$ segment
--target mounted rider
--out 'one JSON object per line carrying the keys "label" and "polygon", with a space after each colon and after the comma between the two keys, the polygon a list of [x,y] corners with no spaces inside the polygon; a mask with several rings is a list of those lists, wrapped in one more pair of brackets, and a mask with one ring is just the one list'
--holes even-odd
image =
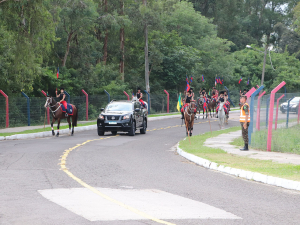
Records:
{"label": "mounted rider", "polygon": [[[190,89],[187,93],[187,95],[184,101],[184,104],[182,108],[181,109],[182,118],[180,119],[184,119],[184,112],[186,108],[187,107],[188,107],[191,102],[195,100],[194,99],[192,95],[192,91]],[[195,115],[197,111],[196,111],[197,109],[195,107],[194,111]]]}
{"label": "mounted rider", "polygon": [[145,108],[147,108],[147,107],[145,103],[142,99],[143,95],[141,92],[141,88],[139,87],[138,87],[136,96],[139,101],[140,103],[141,101],[141,105]]}
{"label": "mounted rider", "polygon": [[[59,102],[58,103],[63,105],[65,108],[66,110],[67,108],[67,102],[65,100],[66,96],[64,90],[64,88],[60,88],[60,94],[57,94],[57,89],[56,92],[56,97],[59,98]],[[68,116],[67,112],[66,114],[66,118]]]}
{"label": "mounted rider", "polygon": [[[221,101],[222,102],[226,102],[225,100],[224,91],[221,91],[219,96],[217,100],[218,104],[218,105],[216,109],[216,114],[218,113]],[[228,109],[226,105],[226,104],[223,105],[225,113],[226,114],[228,114]]]}

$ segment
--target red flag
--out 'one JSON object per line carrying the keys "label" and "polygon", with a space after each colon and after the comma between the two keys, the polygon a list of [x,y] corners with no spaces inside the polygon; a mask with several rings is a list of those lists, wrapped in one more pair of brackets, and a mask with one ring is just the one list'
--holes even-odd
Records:
{"label": "red flag", "polygon": [[59,77],[59,66],[57,69],[57,80]]}

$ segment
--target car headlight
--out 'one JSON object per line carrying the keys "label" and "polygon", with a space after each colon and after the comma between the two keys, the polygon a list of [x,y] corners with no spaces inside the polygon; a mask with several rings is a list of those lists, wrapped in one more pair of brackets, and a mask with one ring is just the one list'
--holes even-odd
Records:
{"label": "car headlight", "polygon": [[99,115],[99,119],[103,119],[104,121],[104,116],[100,114]]}
{"label": "car headlight", "polygon": [[130,115],[125,115],[121,118],[124,120],[130,119]]}

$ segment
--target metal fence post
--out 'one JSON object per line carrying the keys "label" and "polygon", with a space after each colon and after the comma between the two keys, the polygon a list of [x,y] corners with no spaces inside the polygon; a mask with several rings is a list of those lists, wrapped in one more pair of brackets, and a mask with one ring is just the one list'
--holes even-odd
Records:
{"label": "metal fence post", "polygon": [[[49,126],[50,122],[50,116],[49,107],[47,107],[47,123]],[[46,98],[47,96],[46,92],[42,90],[41,92],[43,93]]]}
{"label": "metal fence post", "polygon": [[287,115],[286,124],[286,128],[288,128],[289,118],[289,111],[290,105],[290,101],[294,99],[294,95],[291,99],[289,99],[287,107]]}
{"label": "metal fence post", "polygon": [[271,151],[272,137],[273,119],[274,106],[275,94],[278,90],[286,84],[286,82],[282,81],[278,86],[271,91],[270,100],[269,118],[268,129],[267,146],[267,151]]}
{"label": "metal fence post", "polygon": [[284,90],[285,90],[285,101],[288,101],[286,99],[287,95],[286,94],[287,94],[287,90],[285,86],[283,86]]}
{"label": "metal fence post", "polygon": [[267,92],[264,91],[263,93],[259,94],[258,98],[257,109],[257,115],[256,124],[256,128],[259,132],[260,128],[260,101],[261,97]]}
{"label": "metal fence post", "polygon": [[68,102],[70,105],[70,96],[68,92],[66,91],[64,91],[68,98]]}
{"label": "metal fence post", "polygon": [[6,128],[10,127],[9,126],[9,102],[8,97],[1,89],[0,92],[5,98],[6,100]]}
{"label": "metal fence post", "polygon": [[30,100],[28,96],[23,92],[21,92],[23,96],[27,99],[27,112],[28,122],[28,126],[30,126]]}
{"label": "metal fence post", "polygon": [[169,113],[169,94],[165,89],[164,91],[167,95],[167,113]]}
{"label": "metal fence post", "polygon": [[123,91],[123,92],[127,97],[128,100],[130,100],[130,98],[128,94],[127,95],[126,91]]}
{"label": "metal fence post", "polygon": [[277,128],[278,115],[279,103],[280,99],[284,97],[285,95],[284,93],[282,96],[277,99],[276,113],[275,122],[275,131]]}
{"label": "metal fence post", "polygon": [[299,101],[298,112],[297,112],[298,114],[298,118],[297,122],[299,125],[300,113],[300,100]]}
{"label": "metal fence post", "polygon": [[82,91],[86,97],[86,119],[88,122],[88,95],[82,88]]}
{"label": "metal fence post", "polygon": [[268,120],[269,112],[269,108],[270,96],[267,100],[266,105],[266,129],[268,126]]}
{"label": "metal fence post", "polygon": [[227,87],[225,86],[223,87],[227,90],[228,98],[228,99],[233,106],[234,108],[235,106],[230,97],[230,93]]}
{"label": "metal fence post", "polygon": [[254,100],[255,96],[259,94],[259,93],[264,87],[264,85],[263,85],[260,87],[251,94],[250,109],[250,122],[248,131],[249,143],[250,145],[251,143],[251,138],[253,131],[253,125],[254,109]]}
{"label": "metal fence post", "polygon": [[110,101],[110,94],[105,90],[103,91],[107,94],[108,98],[108,104]]}
{"label": "metal fence post", "polygon": [[150,95],[145,89],[144,91],[148,96],[148,114],[150,114],[150,105],[151,107],[150,99]]}

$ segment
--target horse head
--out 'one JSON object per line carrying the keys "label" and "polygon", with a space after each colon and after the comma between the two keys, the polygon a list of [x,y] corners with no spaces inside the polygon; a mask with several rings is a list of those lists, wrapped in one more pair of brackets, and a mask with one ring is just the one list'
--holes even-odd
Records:
{"label": "horse head", "polygon": [[52,97],[47,97],[46,100],[44,107],[46,108],[50,106],[52,103]]}
{"label": "horse head", "polygon": [[188,110],[189,113],[193,113],[196,108],[196,103],[193,101],[191,101],[189,105]]}
{"label": "horse head", "polygon": [[44,106],[45,108],[50,107],[52,107],[56,105],[57,103],[53,98],[52,96],[48,96],[46,99],[45,105]]}

